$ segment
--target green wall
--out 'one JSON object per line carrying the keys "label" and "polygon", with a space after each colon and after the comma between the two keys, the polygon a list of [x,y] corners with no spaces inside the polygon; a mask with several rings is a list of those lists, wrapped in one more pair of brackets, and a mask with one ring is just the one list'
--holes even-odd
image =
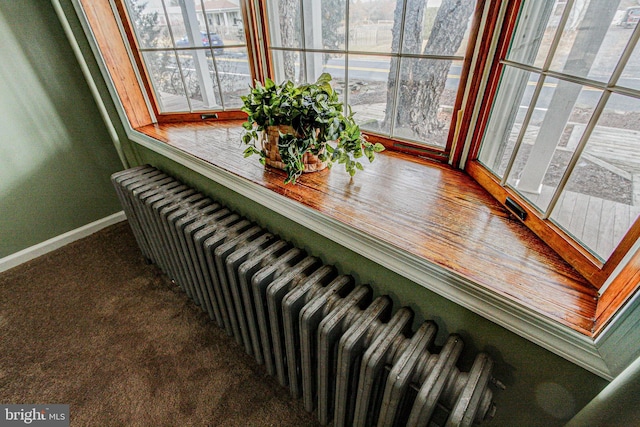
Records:
{"label": "green wall", "polygon": [[121,210],[109,182],[109,175],[122,167],[112,141],[58,18],[50,1],[0,1],[0,140],[0,258],[105,217]]}
{"label": "green wall", "polygon": [[436,344],[442,345],[449,333],[459,333],[465,342],[462,363],[463,369],[468,371],[475,355],[480,350],[490,354],[495,362],[494,376],[507,386],[506,390],[497,392],[495,398],[498,408],[496,417],[490,425],[499,426],[542,426],[547,427],[563,425],[586,404],[607,384],[605,380],[452,302],[288,219],[154,152],[142,147],[137,147],[138,154],[142,160],[170,173],[184,182],[200,190],[312,255],[320,257],[324,263],[336,265],[341,272],[353,275],[358,283],[371,284],[377,295],[386,294],[391,296],[396,308],[405,305],[411,307],[417,315],[416,324],[425,319],[433,319],[440,326]]}

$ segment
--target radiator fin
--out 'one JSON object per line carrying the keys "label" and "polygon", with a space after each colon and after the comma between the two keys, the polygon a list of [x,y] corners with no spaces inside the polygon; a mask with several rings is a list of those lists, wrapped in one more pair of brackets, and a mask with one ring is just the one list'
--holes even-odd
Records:
{"label": "radiator fin", "polygon": [[320,424],[340,426],[468,426],[490,420],[495,412],[491,387],[493,362],[487,354],[478,354],[469,372],[460,371],[457,364],[464,347],[461,337],[451,334],[440,351],[435,352],[436,324],[426,320],[413,332],[414,312],[405,306],[394,311],[389,296],[375,296],[369,286],[356,283],[351,276],[341,274],[332,266],[281,239],[201,193],[151,166],[145,165],[113,174],[112,181],[137,243],[146,261],[154,263],[220,327],[251,355],[296,398],[302,398],[306,411],[316,411]]}

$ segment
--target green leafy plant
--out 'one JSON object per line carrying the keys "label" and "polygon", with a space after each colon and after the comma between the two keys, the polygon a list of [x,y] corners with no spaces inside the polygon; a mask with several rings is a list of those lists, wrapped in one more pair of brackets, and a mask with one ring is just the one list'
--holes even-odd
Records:
{"label": "green leafy plant", "polygon": [[353,118],[353,114],[350,108],[348,114],[344,114],[343,105],[338,99],[338,95],[331,86],[331,76],[324,72],[315,83],[296,85],[290,81],[278,84],[267,78],[264,85],[256,81],[249,95],[241,97],[244,104],[242,110],[249,115],[243,126],[245,130],[243,141],[247,146],[244,152],[245,158],[254,154],[259,154],[261,163],[265,164],[267,154],[262,143],[268,126],[284,125],[293,127],[292,133],[280,133],[278,148],[287,176],[285,183],[294,182],[304,171],[303,155],[308,152],[327,162],[328,168],[334,163],[344,164],[347,172],[352,176],[363,167],[358,159],[365,157],[372,163],[376,153],[385,150],[382,145],[368,142]]}

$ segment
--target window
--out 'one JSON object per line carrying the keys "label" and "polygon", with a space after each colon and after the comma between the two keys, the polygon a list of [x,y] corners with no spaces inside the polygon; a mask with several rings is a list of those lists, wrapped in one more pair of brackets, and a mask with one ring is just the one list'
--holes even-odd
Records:
{"label": "window", "polygon": [[[470,115],[461,104],[465,88],[473,99],[489,47],[487,36],[498,26],[490,19],[483,30],[485,39],[478,37],[480,11],[497,11],[500,3],[452,0],[318,0],[276,0],[267,2],[183,0],[121,0],[116,2],[129,18],[124,23],[157,121],[198,120],[217,114],[220,118],[240,116],[241,97],[255,78],[289,79],[298,83],[314,81],[323,72],[330,73],[343,102],[350,105],[360,126],[375,140],[390,148],[457,164],[463,145],[453,140],[459,127],[462,141]],[[468,171],[481,182],[472,170],[475,163],[491,176],[498,189],[487,188],[502,203],[510,196],[530,214],[524,222],[596,286],[601,285],[640,234],[635,222],[640,213],[640,180],[636,136],[640,130],[640,86],[636,81],[636,62],[640,61],[635,33],[639,9],[622,1],[539,2],[528,0],[502,3],[508,13],[492,75],[495,83],[483,100],[485,120],[477,127]],[[473,82],[467,83],[475,41],[482,43]]]}
{"label": "window", "polygon": [[[330,73],[343,102],[350,105],[360,126],[373,140],[393,149],[458,164],[464,149],[460,142],[465,138],[475,95],[482,96],[480,125],[470,130],[475,135],[467,170],[503,204],[508,196],[529,215],[523,222],[597,287],[601,286],[640,234],[640,183],[637,136],[640,131],[640,85],[636,82],[638,6],[629,6],[627,1],[479,2],[472,0],[318,0],[275,0],[270,2],[183,0],[118,0],[121,14],[129,15],[124,22],[157,121],[172,121],[240,117],[241,97],[255,78],[311,82],[324,72]],[[490,86],[484,94],[479,82],[485,67],[490,67]],[[496,55],[491,54],[490,36],[495,30],[500,36]],[[470,81],[470,52],[479,52]],[[480,34],[480,12],[489,17]],[[506,16],[503,23],[497,17],[500,4]],[[470,95],[462,106],[464,89]],[[477,168],[487,175],[479,178]]]}
{"label": "window", "polygon": [[[536,218],[554,228],[570,242],[576,242],[595,258],[592,270],[616,263],[638,236],[637,230],[617,249],[638,218],[640,210],[640,85],[637,78],[640,67],[636,7],[622,8],[624,1],[592,0],[588,2],[550,2],[522,1],[515,28],[498,68],[499,82],[476,159],[495,177],[498,184],[533,211]],[[562,254],[567,248],[569,260],[576,255],[570,244],[559,242],[555,249]],[[583,267],[582,273],[589,277],[594,275]],[[596,286],[603,279],[594,279]]]}
{"label": "window", "polygon": [[[513,136],[514,143],[522,128],[527,129],[535,113],[540,94],[535,94],[555,79],[556,89],[560,80],[578,85],[581,92],[596,89],[602,92],[579,140],[574,153],[583,153],[589,138],[593,133],[611,98],[615,95],[636,99],[638,87],[633,84],[633,77],[638,75],[631,65],[638,54],[635,46],[640,35],[633,13],[626,10],[630,0],[620,4],[608,31],[616,30],[630,34],[627,44],[619,55],[610,77],[616,77],[613,84],[599,80],[587,73],[586,77],[544,67],[545,63],[536,62],[539,57],[552,64],[553,56],[562,42],[574,41],[562,34],[571,18],[566,8],[579,12],[577,6],[587,4],[581,1],[558,2],[551,5],[551,10],[535,4],[540,2],[516,0],[512,2],[480,1],[475,15],[483,14],[482,25],[470,34],[470,39],[478,41],[472,65],[473,77],[466,90],[463,115],[459,141],[465,141],[466,126],[470,128],[469,146],[459,143],[454,151],[470,150],[469,160],[465,163],[467,172],[502,202],[507,194],[523,205],[529,214],[524,223],[544,239],[593,283],[602,284],[607,277],[613,278],[608,287],[599,289],[600,298],[594,299],[596,289],[580,281],[581,289],[573,288],[548,294],[558,305],[576,313],[583,323],[578,329],[567,318],[532,314],[530,301],[546,304],[546,298],[537,299],[520,286],[514,286],[504,293],[496,292],[485,282],[487,292],[477,286],[481,281],[466,280],[456,281],[446,274],[445,280],[425,273],[423,261],[431,259],[415,253],[399,259],[395,247],[391,252],[366,249],[371,259],[403,275],[493,321],[593,371],[609,377],[635,359],[639,332],[637,325],[640,301],[637,291],[640,256],[638,251],[640,226],[638,219],[605,263],[599,262],[595,256],[580,258],[584,251],[576,248],[569,239],[562,239],[563,231],[553,222],[551,211],[546,221],[511,182],[502,183],[502,178],[509,176],[498,162],[491,163],[491,158],[501,158],[497,154],[490,156],[491,150],[501,150],[500,141],[492,143],[490,139],[502,138],[506,141]],[[295,216],[300,224],[307,225],[319,220],[314,209],[301,209],[298,203],[283,204],[280,199],[271,198],[271,189],[263,194],[261,185],[249,185],[243,180],[230,182],[223,168],[205,168],[195,153],[186,154],[174,149],[170,146],[186,136],[203,152],[209,149],[198,145],[200,131],[209,135],[231,128],[238,129],[237,123],[214,125],[205,123],[187,124],[157,123],[149,114],[141,86],[148,78],[136,52],[138,44],[130,31],[126,34],[127,44],[122,41],[120,23],[127,32],[127,13],[121,0],[113,0],[118,10],[115,15],[109,3],[86,0],[77,0],[82,7],[77,17],[90,28],[85,31],[90,43],[95,43],[102,54],[97,56],[98,61],[111,78],[106,81],[121,102],[119,106],[131,125],[129,137],[139,144],[207,176],[215,176],[239,194],[256,199],[266,207],[287,216]],[[274,23],[267,27],[266,2],[242,1],[242,21],[234,22],[240,27],[245,24],[248,36],[249,65],[256,68],[256,76],[274,75],[278,67],[271,58],[286,52],[293,52],[304,59],[316,51],[305,47],[307,42],[296,48],[269,46],[269,29],[278,28]],[[528,249],[508,255],[516,264],[529,272],[537,288],[538,278],[545,280],[550,272],[557,273],[551,283],[564,285],[577,275],[554,257],[546,258],[546,247],[537,254]],[[520,34],[541,39],[540,34],[524,32],[525,25],[551,36],[552,43],[544,41],[528,58],[518,60],[514,29]],[[518,272],[497,281],[503,284],[516,284],[524,276]],[[447,182],[442,188],[464,201],[464,192],[454,193],[460,186]],[[127,52],[130,47],[141,70],[142,79],[138,79]],[[486,273],[472,261],[460,265],[467,271]],[[348,58],[346,64],[353,65],[352,55],[372,56],[368,52],[343,52]],[[501,210],[484,210],[481,216],[493,219],[502,214]],[[593,341],[566,331],[568,322]],[[488,233],[493,240],[510,239],[509,234],[500,232]],[[411,180],[414,168],[410,167],[400,176],[415,187]],[[497,277],[504,273],[503,269],[486,269],[487,277]],[[476,250],[465,254],[480,259],[487,260],[486,254]],[[296,72],[295,77],[309,64],[298,59]],[[350,242],[360,243],[360,232],[354,229]],[[519,129],[508,123],[498,127],[500,116],[507,122],[521,123]],[[626,252],[630,252],[619,272],[615,268]],[[371,178],[384,180],[389,177],[386,170]],[[166,0],[166,7],[179,5],[179,0]],[[397,204],[382,210],[395,215]],[[391,154],[409,165],[406,155]],[[519,80],[527,73],[531,76],[526,84]],[[178,121],[192,118],[185,114],[174,118]],[[217,114],[221,120],[230,117],[223,111]],[[159,24],[166,25],[166,18],[158,16]],[[430,180],[421,180],[418,185],[430,185]],[[149,0],[149,7],[158,4],[159,0]],[[516,102],[518,107],[509,111],[508,106]],[[469,247],[475,241],[474,236],[469,236]],[[510,300],[512,295],[520,303],[512,304]],[[448,224],[444,222],[434,224],[446,228]],[[258,44],[264,34],[265,46]],[[434,207],[440,203],[440,199],[433,199]],[[578,23],[583,15],[581,11],[577,14]],[[442,168],[427,168],[429,173]],[[564,244],[556,244],[558,235]],[[507,96],[510,85],[514,94]],[[193,115],[195,119],[200,120],[200,113]],[[576,170],[575,164],[565,170]],[[566,188],[566,182],[556,187]],[[551,260],[546,269],[545,259]],[[171,52],[180,49],[164,48]],[[401,55],[386,55],[395,58]],[[588,263],[590,268],[582,268]],[[536,240],[535,246],[541,248]],[[348,78],[348,66],[345,70]],[[567,313],[561,309],[558,313]]]}
{"label": "window", "polygon": [[[267,74],[276,80],[313,81],[324,71],[331,74],[344,102],[352,105],[356,119],[365,131],[397,141],[394,147],[409,150],[416,146],[420,154],[430,151],[445,160],[452,144],[460,91],[466,80],[465,64],[472,27],[476,1],[373,0],[367,1],[326,0],[309,2],[298,0],[278,0],[264,3],[261,14],[266,17],[267,49],[269,58],[256,58],[273,65]],[[135,52],[148,81],[148,91],[157,115],[190,112],[237,110],[241,105],[240,97],[258,74],[252,71],[241,14],[243,2],[191,0],[181,1],[158,0],[146,2],[139,0],[124,0],[133,34]]]}
{"label": "window", "polygon": [[227,1],[204,1],[200,0],[180,1],[158,0],[154,1],[124,0],[135,38],[136,52],[148,79],[150,96],[157,115],[172,113],[190,113],[204,111],[220,111],[237,110],[242,104],[241,97],[253,80],[243,28],[237,24],[240,8],[238,4]]}
{"label": "window", "polygon": [[[332,75],[344,102],[352,106],[357,121],[365,131],[386,137],[407,141],[445,151],[450,147],[458,92],[464,85],[465,76],[463,70],[476,1],[373,0],[367,1],[327,0],[310,2],[298,0],[277,0],[267,2],[267,13],[270,31],[268,48],[273,60],[275,80],[314,81],[324,71]],[[396,148],[404,145],[395,143]]]}

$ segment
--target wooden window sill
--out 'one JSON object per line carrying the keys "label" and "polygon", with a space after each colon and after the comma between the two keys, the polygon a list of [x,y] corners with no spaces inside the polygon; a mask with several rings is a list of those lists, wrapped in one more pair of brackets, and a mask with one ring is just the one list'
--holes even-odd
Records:
{"label": "wooden window sill", "polygon": [[339,164],[334,169],[303,175],[296,185],[283,185],[283,172],[260,165],[256,158],[243,159],[240,143],[242,132],[239,121],[226,122],[147,125],[137,130],[216,166],[320,212],[328,217],[407,253],[425,260],[464,280],[472,282],[586,335],[591,336],[596,309],[597,290],[544,243],[513,217],[483,189],[465,173],[437,163],[388,151],[378,156],[374,163],[368,164],[351,180]]}
{"label": "wooden window sill", "polygon": [[322,229],[325,236],[397,273],[605,378],[611,379],[613,375],[596,342],[593,331],[598,299],[597,290],[535,235],[514,218],[466,173],[431,161],[389,151],[382,153],[352,179],[336,164],[334,169],[305,175],[294,185],[283,185],[284,172],[261,166],[256,158],[243,158],[241,121],[148,124],[129,133],[132,140],[205,176],[311,229]]}
{"label": "wooden window sill", "polygon": [[465,173],[437,163],[388,151],[379,155],[374,163],[368,165],[351,180],[339,164],[332,170],[303,175],[296,185],[283,185],[283,172],[260,165],[256,158],[245,159],[242,154],[240,120],[231,122],[166,124],[144,126],[137,130],[151,137],[317,211],[329,218],[432,264],[461,279],[475,283],[499,295],[586,335],[591,336],[596,309],[597,289],[591,285],[544,243],[513,217],[484,190]]}

